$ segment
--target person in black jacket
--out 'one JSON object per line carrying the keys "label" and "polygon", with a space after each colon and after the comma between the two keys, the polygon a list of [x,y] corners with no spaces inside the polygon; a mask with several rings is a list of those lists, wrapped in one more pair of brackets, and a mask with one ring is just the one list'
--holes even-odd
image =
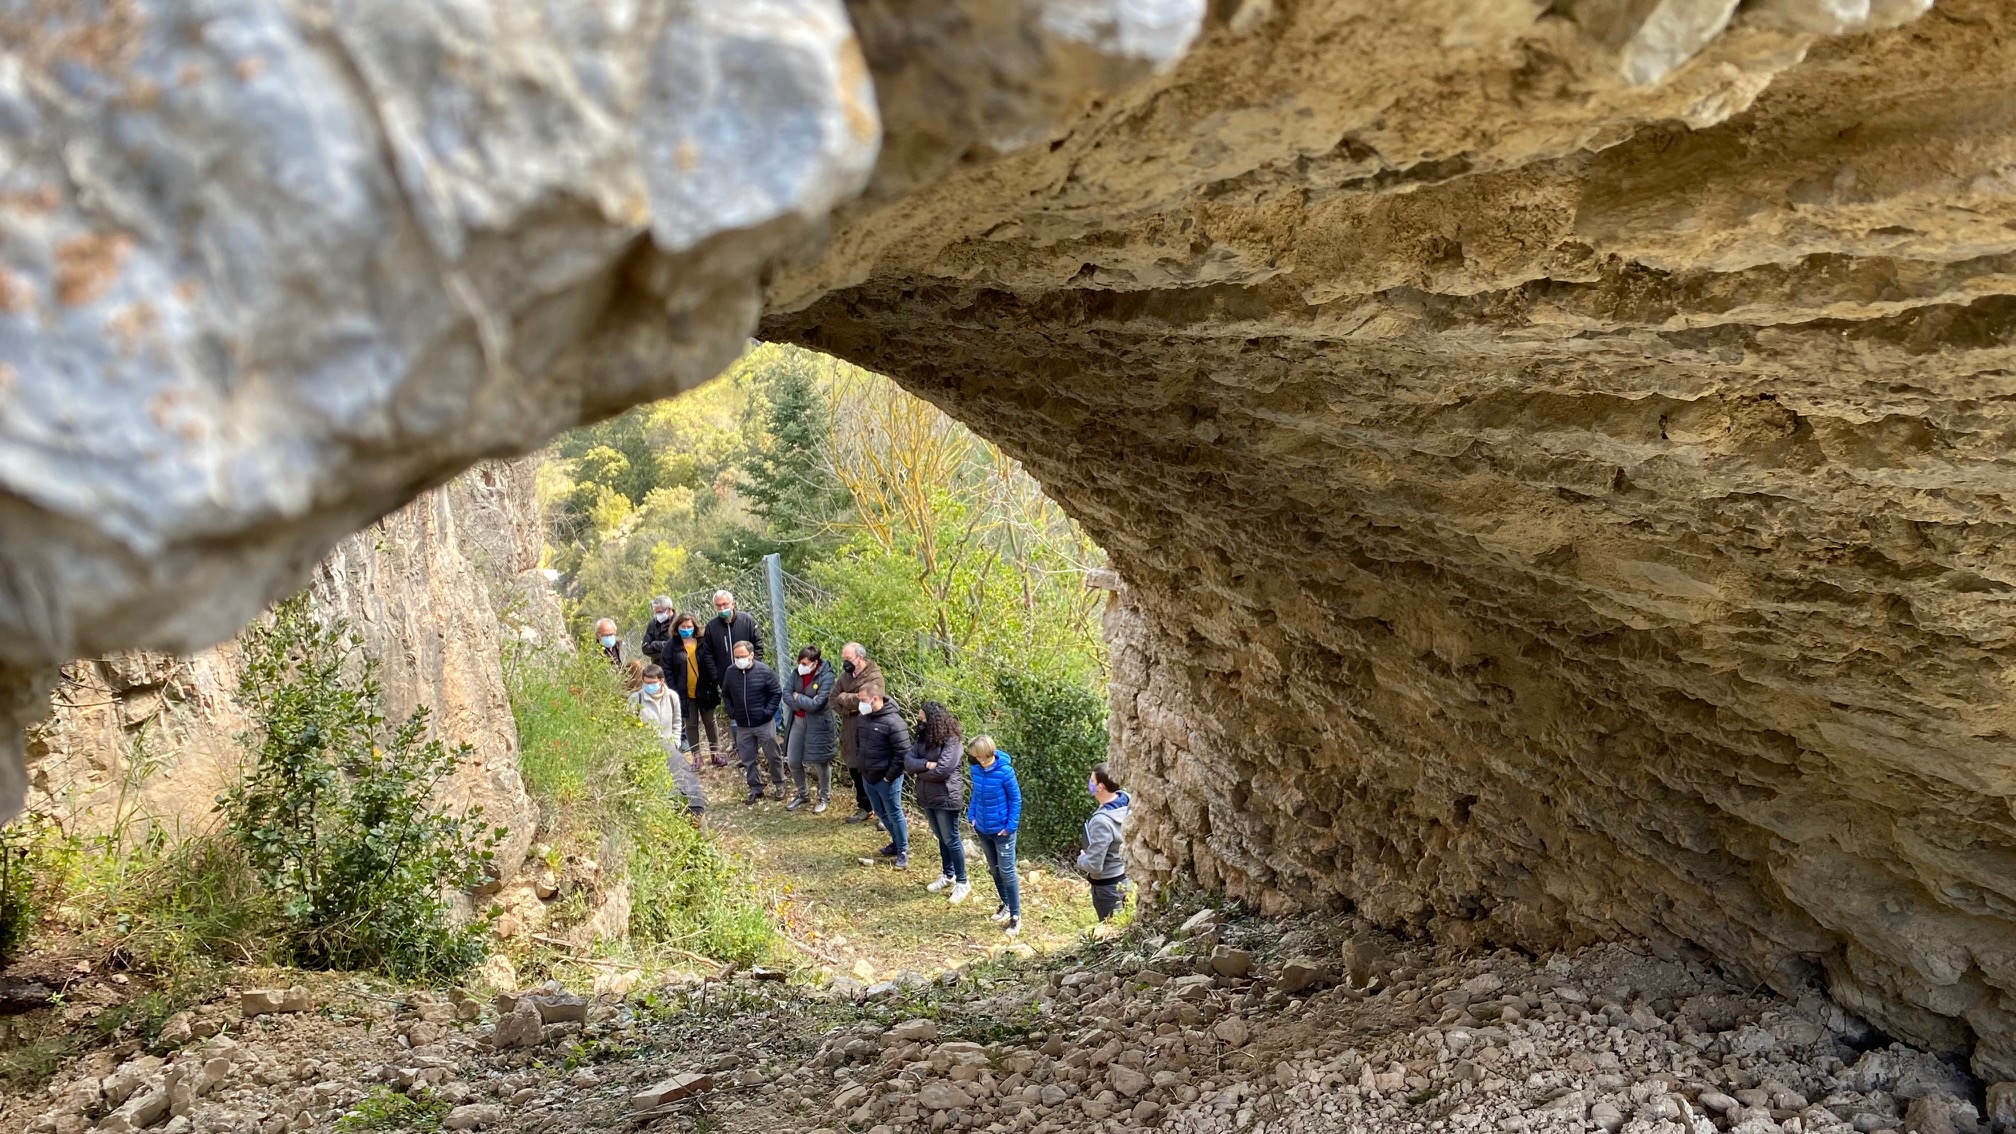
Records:
{"label": "person in black jacket", "polygon": [[916,795],[939,848],[942,874],[926,888],[935,893],[951,887],[950,903],[961,904],[970,894],[960,821],[964,807],[964,743],[962,726],[956,717],[940,703],[931,700],[922,706],[918,742],[905,758],[906,773],[916,777]]}
{"label": "person in black jacket", "polygon": [[720,683],[734,737],[735,749],[744,770],[749,793],[744,805],[752,806],[764,798],[764,764],[759,761],[759,748],[765,758],[773,797],[783,799],[784,767],[777,736],[776,715],[783,698],[783,689],[774,671],[754,658],[751,642],[738,642],[733,645],[732,665]]}
{"label": "person in black jacket", "polygon": [[911,747],[910,733],[897,706],[879,690],[863,693],[857,707],[861,717],[857,725],[855,744],[859,775],[863,778],[871,806],[892,841],[879,852],[881,857],[892,859],[897,869],[907,869],[908,834],[901,804],[905,759]]}
{"label": "person in black jacket", "polygon": [[672,621],[675,613],[671,599],[661,595],[652,600],[652,617],[645,623],[641,651],[649,664],[655,664],[669,671],[670,663],[668,653],[672,636]]}
{"label": "person in black jacket", "polygon": [[763,648],[754,618],[736,609],[734,596],[726,590],[717,590],[712,598],[717,617],[709,619],[702,633],[704,649],[708,650],[715,673],[725,676],[732,666],[734,645],[739,642],[750,643],[753,659],[760,662],[763,657]]}

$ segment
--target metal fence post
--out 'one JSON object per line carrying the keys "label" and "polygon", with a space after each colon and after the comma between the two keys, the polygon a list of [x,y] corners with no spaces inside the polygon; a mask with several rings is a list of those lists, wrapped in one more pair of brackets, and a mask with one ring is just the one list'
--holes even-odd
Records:
{"label": "metal fence post", "polygon": [[784,673],[791,658],[781,559],[777,553],[765,555],[763,562],[765,583],[769,601],[775,665],[780,674]]}

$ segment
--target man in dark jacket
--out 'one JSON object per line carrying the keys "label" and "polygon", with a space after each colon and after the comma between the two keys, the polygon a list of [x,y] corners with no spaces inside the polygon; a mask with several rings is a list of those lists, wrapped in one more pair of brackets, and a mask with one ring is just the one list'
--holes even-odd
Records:
{"label": "man in dark jacket", "polygon": [[715,673],[726,675],[732,666],[734,644],[742,642],[750,643],[753,658],[759,663],[764,655],[758,629],[752,617],[737,610],[733,595],[725,590],[718,590],[712,597],[717,616],[709,620],[703,631],[703,648],[709,652]]}
{"label": "man in dark jacket", "polygon": [[648,662],[658,665],[669,673],[671,668],[670,649],[673,637],[672,632],[673,605],[669,597],[660,595],[652,600],[652,616],[645,626],[641,649]]}
{"label": "man in dark jacket", "polygon": [[866,655],[864,647],[858,643],[848,643],[842,647],[842,672],[837,679],[833,703],[838,711],[840,727],[840,755],[852,781],[858,811],[846,822],[859,823],[875,820],[855,753],[856,733],[861,699],[869,694],[882,695],[884,691],[883,678],[878,666]]}
{"label": "man in dark jacket", "polygon": [[882,857],[892,859],[897,869],[907,869],[907,829],[901,805],[905,759],[911,747],[910,733],[897,706],[878,689],[857,699],[858,722],[855,743],[858,775],[866,781],[865,789],[875,814],[891,837],[891,842],[879,852]]}
{"label": "man in dark jacket", "polygon": [[768,666],[754,659],[752,643],[738,642],[733,645],[732,664],[722,678],[721,688],[734,738],[735,749],[744,770],[749,793],[744,805],[752,806],[764,798],[764,764],[759,761],[759,750],[765,758],[773,797],[783,799],[784,763],[777,736],[776,715],[783,698],[783,689],[775,673]]}

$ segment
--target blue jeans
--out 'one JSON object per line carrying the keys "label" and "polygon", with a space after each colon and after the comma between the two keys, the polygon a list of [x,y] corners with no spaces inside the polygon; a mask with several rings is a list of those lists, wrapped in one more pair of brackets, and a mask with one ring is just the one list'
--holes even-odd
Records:
{"label": "blue jeans", "polygon": [[867,782],[866,788],[872,810],[882,824],[898,854],[907,856],[908,834],[901,803],[903,780],[899,775],[893,782]]}
{"label": "blue jeans", "polygon": [[1012,916],[1020,917],[1019,880],[1016,864],[1016,832],[1011,830],[1005,834],[996,834],[976,829],[975,834],[987,861],[989,872],[1001,902]]}
{"label": "blue jeans", "polygon": [[960,829],[961,812],[955,810],[924,808],[924,812],[938,845],[942,875],[951,877],[958,883],[968,882],[963,839]]}

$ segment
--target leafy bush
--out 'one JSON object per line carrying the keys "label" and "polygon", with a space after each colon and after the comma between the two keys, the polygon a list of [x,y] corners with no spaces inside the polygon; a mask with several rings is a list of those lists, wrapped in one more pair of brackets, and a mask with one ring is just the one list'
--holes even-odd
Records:
{"label": "leafy bush", "polygon": [[219,798],[229,828],[263,888],[277,899],[282,936],[292,960],[307,967],[382,970],[401,979],[452,978],[474,967],[485,953],[485,925],[457,923],[446,894],[481,883],[502,830],[485,832],[478,807],[458,816],[444,812],[434,802],[434,792],[468,756],[470,749],[427,738],[427,711],[420,709],[388,731],[374,660],[351,661],[359,645],[341,621],[321,625],[311,615],[304,595],[277,605],[272,621],[249,630],[244,638],[246,666],[238,692],[258,724],[238,739],[253,761],[246,777]]}
{"label": "leafy bush", "polygon": [[444,1098],[430,1091],[421,1092],[418,1098],[382,1085],[375,1088],[337,1120],[336,1130],[345,1134],[361,1131],[388,1130],[438,1131],[450,1106]]}
{"label": "leafy bush", "polygon": [[583,649],[573,656],[519,648],[506,656],[506,677],[521,742],[521,769],[527,789],[542,805],[542,837],[556,843],[588,844],[605,866],[626,872],[632,896],[630,931],[634,945],[669,944],[719,960],[751,963],[766,958],[776,940],[766,909],[739,866],[690,820],[670,776],[658,737],[630,712],[614,671],[596,652]]}
{"label": "leafy bush", "polygon": [[39,918],[42,905],[39,887],[40,863],[36,852],[43,840],[44,833],[37,816],[30,814],[18,823],[0,829],[0,966],[16,956]]}
{"label": "leafy bush", "polygon": [[1009,673],[995,676],[994,736],[999,746],[1011,753],[1025,800],[1020,844],[1039,854],[1073,854],[1082,841],[1082,824],[1094,807],[1085,787],[1091,768],[1108,757],[1107,702],[1082,682]]}

